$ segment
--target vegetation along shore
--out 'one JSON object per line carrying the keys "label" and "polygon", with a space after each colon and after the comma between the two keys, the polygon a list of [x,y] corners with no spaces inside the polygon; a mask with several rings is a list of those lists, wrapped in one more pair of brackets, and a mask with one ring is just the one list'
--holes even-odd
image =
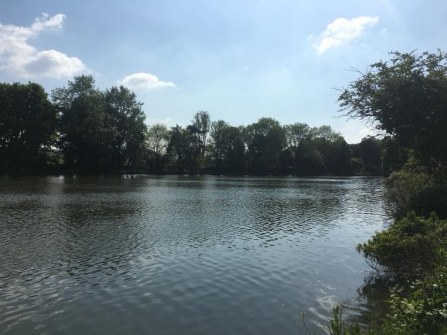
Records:
{"label": "vegetation along shore", "polygon": [[446,182],[447,150],[447,55],[438,49],[437,53],[405,53],[393,52],[391,60],[387,62],[382,61],[372,64],[368,72],[359,74],[359,78],[341,92],[339,100],[344,115],[372,123],[379,130],[391,136],[393,147],[384,148],[382,154],[383,163],[387,164],[387,157],[406,157],[403,166],[393,166],[385,180],[387,191],[386,197],[393,209],[394,222],[389,228],[377,233],[367,242],[357,246],[357,251],[363,255],[374,271],[360,291],[368,296],[379,286],[388,287],[388,296],[385,300],[386,308],[369,312],[362,327],[357,321],[345,322],[342,317],[342,307],[337,307],[333,312],[334,318],[331,322],[330,334],[447,334],[447,186]]}

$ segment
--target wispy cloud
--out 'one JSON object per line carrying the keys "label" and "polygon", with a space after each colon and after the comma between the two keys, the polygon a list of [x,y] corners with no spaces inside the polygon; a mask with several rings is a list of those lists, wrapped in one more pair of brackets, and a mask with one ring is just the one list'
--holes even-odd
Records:
{"label": "wispy cloud", "polygon": [[11,25],[2,25],[0,22],[0,70],[5,70],[18,77],[27,78],[48,77],[59,78],[72,76],[88,70],[84,63],[79,59],[75,57],[70,57],[65,54],[55,50],[49,50],[39,51],[28,43],[31,38],[37,38],[41,32],[48,30],[58,30],[62,29],[62,24],[65,19],[65,15],[59,14],[51,17],[47,14],[42,14],[41,18],[36,18],[33,24],[28,27],[23,27]]}
{"label": "wispy cloud", "polygon": [[172,121],[171,118],[167,117],[168,118],[160,119],[155,118],[153,119],[146,119],[146,123],[149,125],[156,124],[167,124],[171,122]]}
{"label": "wispy cloud", "polygon": [[[345,44],[361,35],[366,27],[376,24],[380,17],[361,16],[350,20],[343,18],[338,18],[327,26],[327,27],[319,36],[314,46],[320,55],[324,53],[329,49],[333,47],[338,47]],[[310,37],[312,40],[316,38],[312,35]]]}
{"label": "wispy cloud", "polygon": [[125,77],[120,83],[125,86],[132,89],[139,89],[148,90],[158,88],[172,87],[176,87],[175,83],[169,82],[160,81],[157,76],[147,73],[139,72],[141,73],[135,73]]}
{"label": "wispy cloud", "polygon": [[373,128],[367,127],[359,121],[355,120],[351,120],[346,124],[347,125],[340,130],[347,143],[360,143],[362,139],[368,136],[373,136],[377,135],[377,131]]}

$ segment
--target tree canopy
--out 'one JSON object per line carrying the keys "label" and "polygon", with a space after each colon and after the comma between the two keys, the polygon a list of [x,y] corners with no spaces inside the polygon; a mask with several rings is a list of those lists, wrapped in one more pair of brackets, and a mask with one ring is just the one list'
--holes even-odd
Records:
{"label": "tree canopy", "polygon": [[75,77],[73,81],[68,81],[68,87],[56,88],[52,94],[52,99],[60,117],[59,128],[60,135],[58,145],[64,157],[65,165],[69,170],[79,172],[120,172],[124,167],[131,170],[141,155],[145,141],[147,128],[144,122],[145,118],[141,103],[136,100],[136,95],[125,87],[113,87],[104,91],[98,89],[92,76],[83,75]]}
{"label": "tree canopy", "polygon": [[395,137],[400,146],[410,149],[425,162],[445,166],[447,159],[447,54],[439,50],[435,53],[425,52],[421,54],[414,52],[407,53],[391,52],[392,58],[388,61],[381,61],[371,65],[370,70],[365,73],[359,73],[360,77],[343,90],[339,97],[341,112],[350,117],[367,121],[375,126],[379,130]]}
{"label": "tree canopy", "polygon": [[11,84],[0,84],[0,173],[30,169],[38,169],[42,167],[41,157],[48,148],[54,142],[56,122],[56,112],[42,86],[36,83],[22,84],[17,83]]}

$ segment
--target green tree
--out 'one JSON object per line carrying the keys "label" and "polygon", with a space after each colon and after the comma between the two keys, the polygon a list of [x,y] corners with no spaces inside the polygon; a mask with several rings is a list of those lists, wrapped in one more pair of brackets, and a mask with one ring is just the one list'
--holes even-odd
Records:
{"label": "green tree", "polygon": [[155,124],[151,126],[150,126],[148,130],[148,142],[150,149],[159,154],[163,154],[165,153],[169,138],[169,131],[167,127],[165,125],[161,124]]}
{"label": "green tree", "polygon": [[382,140],[369,136],[364,138],[363,138],[361,142],[350,146],[352,150],[355,157],[353,161],[353,167],[356,173],[366,174],[373,175],[382,175]]}
{"label": "green tree", "polygon": [[145,115],[142,109],[142,103],[136,100],[136,95],[125,87],[121,86],[111,88],[106,90],[104,96],[106,108],[105,113],[106,122],[103,132],[107,132],[113,137],[111,142],[113,155],[112,160],[116,173],[120,172],[125,166],[127,170],[132,171],[137,164],[139,157],[143,154],[145,142],[147,127],[145,123]]}
{"label": "green tree", "polygon": [[311,130],[308,124],[304,123],[293,123],[295,124],[287,125],[285,126],[287,142],[289,146],[290,147],[294,148],[298,148],[298,147],[302,140],[306,139],[310,134],[310,130]]}
{"label": "green tree", "polygon": [[103,93],[94,86],[95,81],[92,76],[81,75],[83,76],[74,77],[74,80],[68,82],[68,87],[56,88],[52,93],[52,99],[56,107],[59,114],[59,141],[58,145],[64,156],[64,161],[67,168],[71,171],[75,171],[93,173],[103,171],[106,166],[110,168],[110,161],[104,163],[104,159],[110,158],[110,152],[106,151],[111,149],[113,130],[110,125],[107,126],[105,115],[106,107]]}
{"label": "green tree", "polygon": [[447,54],[439,50],[437,53],[427,53],[417,54],[416,52],[406,53],[393,52],[391,61],[381,61],[372,65],[367,73],[360,73],[360,78],[353,82],[346,88],[342,90],[339,100],[342,112],[349,117],[365,120],[375,125],[377,129],[395,137],[400,147],[413,149],[416,155],[443,180],[447,159],[447,116],[446,110],[447,102]]}
{"label": "green tree", "polygon": [[381,156],[382,170],[384,175],[388,176],[394,171],[399,171],[404,165],[408,158],[408,150],[404,148],[400,148],[394,137],[390,136],[385,136],[382,141],[382,149]]}
{"label": "green tree", "polygon": [[303,140],[297,151],[297,162],[296,173],[299,175],[325,175],[326,171],[325,161],[323,156],[319,149],[317,141],[309,137]]}
{"label": "green tree", "polygon": [[52,98],[59,114],[59,129],[60,135],[58,144],[63,154],[66,167],[71,171],[76,171],[84,173],[113,172],[119,173],[124,168],[131,171],[137,165],[139,157],[143,154],[145,143],[147,127],[144,122],[145,116],[142,110],[142,103],[136,100],[136,95],[128,89],[122,86],[109,88],[104,92],[98,89],[92,76],[81,75],[68,82],[68,87],[56,88],[52,94]]}
{"label": "green tree", "polygon": [[332,130],[330,126],[324,125],[310,129],[308,135],[301,140],[301,144],[296,152],[296,173],[302,175],[322,175],[326,174],[339,175],[352,175],[351,162],[351,152],[349,146],[340,134]]}
{"label": "green tree", "polygon": [[314,139],[319,138],[323,139],[327,141],[334,142],[341,138],[341,134],[334,131],[333,130],[329,125],[323,125],[319,127],[315,127],[311,129],[310,130],[310,137]]}
{"label": "green tree", "polygon": [[324,154],[325,163],[326,169],[326,173],[331,175],[344,176],[348,176],[353,174],[351,163],[352,153],[349,146],[346,142],[343,137],[340,136],[333,141],[321,140],[320,141],[322,148],[320,149]]}
{"label": "green tree", "polygon": [[195,135],[188,129],[183,129],[181,126],[177,125],[171,128],[169,141],[167,149],[167,155],[172,165],[176,167],[178,173],[182,175],[186,169],[193,175],[195,167],[196,162],[197,154],[199,150],[197,146],[197,140]]}
{"label": "green tree", "polygon": [[296,123],[284,126],[285,130],[287,142],[290,150],[282,151],[281,156],[284,169],[286,164],[287,165],[291,163],[292,167],[292,171],[296,172],[297,164],[298,150],[300,145],[302,141],[311,135],[311,130],[308,124],[304,123]]}
{"label": "green tree", "polygon": [[56,110],[48,99],[48,97],[42,86],[38,84],[29,82],[29,84],[0,84],[0,173],[11,172],[17,172],[21,170],[33,170],[45,167],[48,158],[45,154],[50,151],[50,147],[54,140],[55,135],[56,117]]}
{"label": "green tree", "polygon": [[167,156],[159,153],[158,153],[146,146],[141,149],[141,152],[138,157],[138,161],[136,163],[135,167],[137,170],[145,173],[156,174],[162,173],[164,169],[167,162]]}
{"label": "green tree", "polygon": [[193,129],[195,129],[194,133],[195,133],[200,144],[202,157],[203,155],[204,157],[207,142],[208,134],[210,130],[211,125],[210,116],[208,112],[206,111],[198,111],[194,116],[193,120],[192,121],[192,126],[196,127]]}
{"label": "green tree", "polygon": [[224,148],[225,134],[230,125],[226,122],[222,120],[218,120],[211,123],[211,127],[210,136],[213,146],[212,145],[213,151],[213,158],[215,167],[218,174],[222,173],[221,172],[224,156]]}
{"label": "green tree", "polygon": [[231,126],[224,129],[223,134],[223,140],[222,149],[224,160],[224,166],[227,172],[234,174],[240,174],[244,173],[245,169],[245,144],[240,129]]}
{"label": "green tree", "polygon": [[261,118],[257,122],[250,125],[245,128],[244,135],[248,150],[248,167],[251,172],[255,174],[261,173],[262,174],[275,172],[279,167],[279,160],[281,152],[287,145],[286,134],[285,130],[278,121],[272,118]]}

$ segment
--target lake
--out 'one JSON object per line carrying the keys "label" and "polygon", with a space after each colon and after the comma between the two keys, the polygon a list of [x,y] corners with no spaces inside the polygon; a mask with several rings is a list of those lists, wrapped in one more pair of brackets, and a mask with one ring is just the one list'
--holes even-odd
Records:
{"label": "lake", "polygon": [[284,178],[157,176],[129,176],[118,177],[0,177],[0,332],[10,334],[305,334],[302,321],[298,320],[301,311],[306,312],[306,323],[312,332],[319,325],[328,325],[329,310],[338,302],[351,307],[361,306],[356,292],[370,269],[355,247],[389,224],[384,203],[382,179],[362,177],[340,178]]}

